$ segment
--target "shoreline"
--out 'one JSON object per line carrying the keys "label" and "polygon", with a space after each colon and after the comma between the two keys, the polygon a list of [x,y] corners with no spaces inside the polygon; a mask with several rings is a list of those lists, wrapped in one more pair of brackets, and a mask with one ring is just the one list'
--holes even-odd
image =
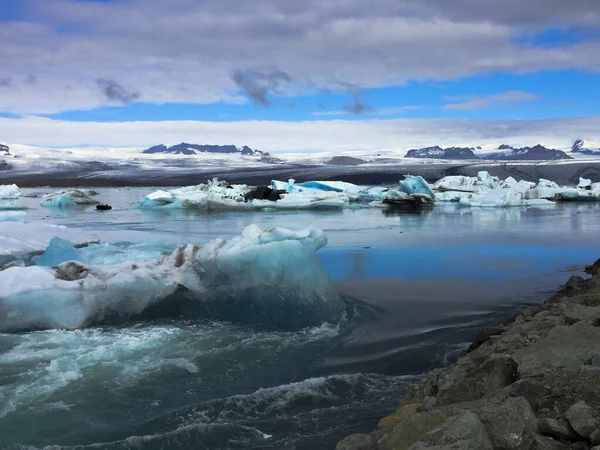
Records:
{"label": "shoreline", "polygon": [[462,163],[399,164],[355,166],[322,166],[270,165],[263,167],[239,168],[228,168],[176,171],[165,169],[149,171],[134,171],[115,168],[101,171],[87,170],[46,172],[42,175],[19,170],[0,170],[0,184],[16,184],[21,187],[128,187],[159,187],[196,185],[216,177],[229,183],[255,185],[267,185],[274,179],[285,180],[293,178],[300,182],[313,180],[330,181],[342,181],[362,185],[376,185],[396,183],[406,174],[419,175],[430,183],[449,175],[476,176],[479,171],[487,171],[492,175],[504,179],[510,176],[518,180],[536,181],[541,178],[547,179],[562,185],[576,185],[581,177],[600,182],[600,161],[580,161],[565,163],[558,163],[551,161],[529,163]]}
{"label": "shoreline", "polygon": [[429,372],[422,380],[412,385],[400,401],[398,411],[380,420],[378,429],[372,433],[350,435],[337,444],[336,450],[463,450],[600,450],[600,318],[600,259],[585,269],[590,278],[572,276],[562,288],[538,307],[529,307],[491,329],[481,331],[465,355],[450,366]]}

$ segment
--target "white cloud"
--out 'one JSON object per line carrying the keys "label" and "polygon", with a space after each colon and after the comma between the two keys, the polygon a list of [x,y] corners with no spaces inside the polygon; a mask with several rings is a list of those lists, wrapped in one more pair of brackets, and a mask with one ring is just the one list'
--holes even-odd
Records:
{"label": "white cloud", "polygon": [[119,122],[115,123],[58,121],[39,117],[29,117],[20,119],[0,118],[0,135],[5,142],[51,147],[69,147],[85,145],[112,147],[145,147],[161,143],[172,144],[184,141],[198,143],[248,145],[252,147],[277,153],[311,151],[364,151],[390,149],[404,149],[434,145],[450,146],[481,145],[488,143],[516,143],[520,145],[533,145],[537,143],[567,148],[578,138],[600,139],[600,117],[536,120],[515,120],[493,121],[458,119],[387,119],[359,120],[320,120],[301,122],[257,121],[225,122],[172,121],[150,122]]}
{"label": "white cloud", "polygon": [[[302,93],[324,86],[336,87],[337,80],[352,82],[366,88],[402,84],[410,80],[448,79],[493,71],[521,72],[573,68],[600,71],[600,41],[596,38],[574,44],[542,48],[520,44],[514,39],[542,31],[549,26],[600,29],[600,3],[596,0],[540,0],[499,2],[488,0],[383,0],[376,2],[369,0],[308,0],[300,2],[296,0],[202,0],[136,0],[105,2],[83,2],[72,0],[28,0],[24,2],[27,20],[0,24],[0,78],[11,78],[12,84],[0,88],[0,111],[22,114],[38,114],[77,109],[87,109],[112,103],[97,85],[97,79],[112,80],[129,92],[140,93],[139,101],[154,103],[180,102],[187,103],[240,102],[245,100],[230,76],[236,70],[270,73],[282,71],[290,75],[294,83],[279,88],[283,96]],[[27,83],[32,74],[36,76],[36,83]]]}
{"label": "white cloud", "polygon": [[456,103],[450,103],[443,106],[442,109],[460,111],[465,111],[485,109],[495,108],[512,107],[520,103],[540,99],[541,97],[535,94],[517,90],[513,90],[486,96],[473,96],[453,98],[450,100],[467,100]]}

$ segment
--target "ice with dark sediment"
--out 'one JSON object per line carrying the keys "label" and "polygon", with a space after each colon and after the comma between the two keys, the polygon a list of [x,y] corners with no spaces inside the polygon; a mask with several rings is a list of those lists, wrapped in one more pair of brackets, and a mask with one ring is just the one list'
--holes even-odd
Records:
{"label": "ice with dark sediment", "polygon": [[148,312],[154,315],[187,314],[196,317],[209,317],[233,321],[250,322],[286,329],[298,329],[327,322],[336,323],[343,317],[344,305],[316,258],[316,251],[326,245],[327,240],[323,232],[313,228],[297,231],[282,229],[263,230],[254,224],[244,230],[242,235],[228,241],[217,239],[201,247],[190,245],[178,248],[174,251],[145,261],[103,266],[70,261],[52,267],[34,266],[9,268],[0,272],[0,332],[40,328],[60,328],[73,329],[108,320],[122,320]]}
{"label": "ice with dark sediment", "polygon": [[92,197],[92,192],[88,190],[74,189],[68,189],[66,190],[60,191],[50,194],[44,195],[39,204],[44,207],[55,207],[60,208],[67,207],[71,207],[79,205],[92,205],[100,203]]}

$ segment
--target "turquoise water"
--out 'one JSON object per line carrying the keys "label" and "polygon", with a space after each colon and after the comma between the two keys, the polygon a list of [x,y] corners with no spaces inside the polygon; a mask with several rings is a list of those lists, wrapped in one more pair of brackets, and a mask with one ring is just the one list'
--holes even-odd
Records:
{"label": "turquoise water", "polygon": [[600,257],[600,208],[595,205],[558,205],[546,208],[470,209],[439,207],[424,215],[395,215],[379,209],[359,209],[336,212],[292,212],[196,214],[191,212],[143,211],[135,208],[136,202],[153,189],[99,189],[99,199],[114,206],[112,211],[98,212],[92,207],[57,210],[40,209],[39,198],[24,198],[19,201],[29,207],[23,220],[48,222],[88,230],[106,242],[125,248],[153,241],[158,251],[185,243],[202,244],[217,237],[232,238],[253,222],[265,228],[277,227],[298,228],[313,226],[325,230],[330,244],[318,253],[319,261],[344,299],[347,313],[343,321],[295,331],[244,324],[236,321],[210,318],[142,316],[124,324],[99,326],[73,331],[53,330],[0,335],[0,448],[40,448],[55,444],[59,448],[146,449],[199,448],[214,449],[332,449],[339,438],[348,434],[373,429],[380,417],[391,412],[408,384],[428,369],[448,363],[461,354],[478,329],[492,324],[526,304],[539,303],[585,265]]}

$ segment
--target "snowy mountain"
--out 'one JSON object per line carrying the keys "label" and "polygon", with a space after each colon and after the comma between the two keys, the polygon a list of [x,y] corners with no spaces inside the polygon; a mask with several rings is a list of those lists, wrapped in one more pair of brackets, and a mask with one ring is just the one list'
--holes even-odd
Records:
{"label": "snowy mountain", "polygon": [[232,155],[237,154],[242,156],[255,157],[262,159],[268,159],[272,156],[267,152],[263,152],[258,150],[252,150],[250,147],[246,146],[239,148],[234,145],[206,145],[190,144],[185,142],[169,147],[163,144],[157,145],[143,151],[141,152],[144,154],[160,154],[183,155],[190,156],[205,153],[224,154],[228,154]]}
{"label": "snowy mountain", "polygon": [[479,157],[474,154],[474,148],[458,147],[442,148],[438,146],[429,147],[420,149],[415,149],[409,150],[404,157],[411,158],[430,158],[441,159],[458,160],[479,159]]}
{"label": "snowy mountain", "polygon": [[506,144],[501,144],[494,150],[486,152],[481,152],[481,147],[458,147],[442,148],[438,146],[409,150],[406,154],[405,158],[425,158],[451,160],[476,160],[478,159],[496,161],[517,161],[521,160],[536,161],[571,159],[573,158],[561,150],[550,149],[539,144],[532,147],[528,147],[516,148]]}
{"label": "snowy mountain", "polygon": [[6,156],[10,155],[10,150],[9,146],[5,145],[0,143],[0,156]]}
{"label": "snowy mountain", "polygon": [[573,153],[577,153],[587,155],[595,155],[600,156],[600,141],[586,140],[579,139],[574,142],[571,150]]}

